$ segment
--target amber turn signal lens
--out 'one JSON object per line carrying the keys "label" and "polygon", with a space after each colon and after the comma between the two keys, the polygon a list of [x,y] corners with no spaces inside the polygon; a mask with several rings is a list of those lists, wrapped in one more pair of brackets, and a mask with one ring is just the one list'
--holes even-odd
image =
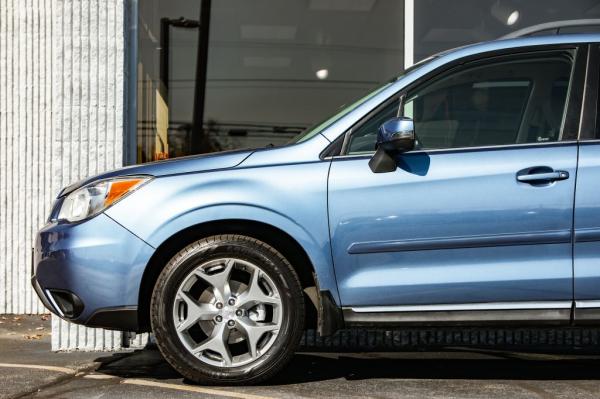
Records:
{"label": "amber turn signal lens", "polygon": [[113,203],[133,189],[141,183],[145,181],[145,179],[137,178],[122,180],[117,180],[110,183],[109,191],[106,197],[104,202],[104,206],[107,207]]}

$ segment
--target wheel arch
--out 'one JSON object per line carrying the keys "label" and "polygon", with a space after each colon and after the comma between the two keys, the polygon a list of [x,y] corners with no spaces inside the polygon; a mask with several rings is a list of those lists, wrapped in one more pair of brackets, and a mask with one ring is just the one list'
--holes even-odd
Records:
{"label": "wheel arch", "polygon": [[[308,295],[306,289],[313,287],[318,287],[318,281],[316,269],[307,252],[291,235],[279,228],[263,222],[241,219],[226,219],[201,223],[186,228],[174,234],[159,245],[145,268],[140,285],[138,303],[138,331],[150,331],[150,300],[154,287],[159,275],[168,262],[176,253],[189,244],[200,239],[219,234],[236,234],[245,235],[263,241],[279,251],[289,260],[299,277],[306,298],[316,306],[315,299]],[[306,321],[308,327],[317,327],[317,308],[307,305],[307,317]],[[317,295],[319,303],[324,295]]]}

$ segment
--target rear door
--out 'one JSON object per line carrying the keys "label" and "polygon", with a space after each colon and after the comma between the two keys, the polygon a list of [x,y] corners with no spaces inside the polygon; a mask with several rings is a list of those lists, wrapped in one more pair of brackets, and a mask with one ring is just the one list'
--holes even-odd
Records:
{"label": "rear door", "polygon": [[598,101],[600,59],[598,44],[590,45],[589,53],[587,81],[581,121],[581,133],[579,149],[579,158],[575,202],[574,230],[575,234],[574,253],[574,278],[575,320],[578,324],[585,323],[600,323],[600,143]]}

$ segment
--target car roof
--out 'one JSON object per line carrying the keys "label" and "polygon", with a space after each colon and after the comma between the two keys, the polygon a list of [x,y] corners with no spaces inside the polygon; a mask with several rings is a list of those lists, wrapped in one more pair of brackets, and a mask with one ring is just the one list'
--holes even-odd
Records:
{"label": "car roof", "polygon": [[529,36],[514,38],[502,38],[490,41],[471,44],[447,50],[427,58],[415,64],[412,69],[434,59],[444,58],[446,62],[472,55],[494,51],[524,47],[550,45],[592,43],[600,43],[600,33],[579,33],[575,34],[564,34],[558,35],[554,34],[544,35]]}

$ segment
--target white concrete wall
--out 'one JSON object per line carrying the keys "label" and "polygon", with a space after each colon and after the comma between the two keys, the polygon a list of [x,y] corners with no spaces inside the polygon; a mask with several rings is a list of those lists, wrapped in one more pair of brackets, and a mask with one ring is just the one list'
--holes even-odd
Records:
{"label": "white concrete wall", "polygon": [[[31,248],[35,233],[44,223],[54,198],[60,188],[81,178],[121,166],[123,161],[123,146],[126,110],[125,55],[127,0],[0,0],[0,313],[40,313],[45,311],[30,286]],[[121,344],[120,334],[86,329],[53,320],[53,349],[104,349],[117,347]]]}

